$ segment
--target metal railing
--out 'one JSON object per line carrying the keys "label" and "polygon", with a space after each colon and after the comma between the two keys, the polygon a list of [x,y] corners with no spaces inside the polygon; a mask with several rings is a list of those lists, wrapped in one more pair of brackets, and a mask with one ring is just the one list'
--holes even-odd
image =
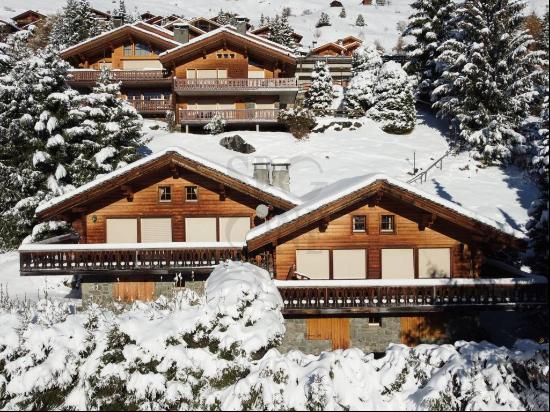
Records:
{"label": "metal railing", "polygon": [[450,155],[451,151],[448,151],[440,157],[424,170],[419,173],[409,180],[406,182],[410,184],[415,182],[419,180],[421,184],[427,181],[427,176],[429,171],[437,166],[441,171],[443,167],[443,159]]}

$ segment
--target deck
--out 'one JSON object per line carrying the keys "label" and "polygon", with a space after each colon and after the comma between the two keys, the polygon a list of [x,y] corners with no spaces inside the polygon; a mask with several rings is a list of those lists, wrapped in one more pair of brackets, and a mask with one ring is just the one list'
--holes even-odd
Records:
{"label": "deck", "polygon": [[176,78],[174,81],[174,91],[181,95],[206,95],[214,93],[218,95],[223,94],[233,94],[237,92],[240,94],[251,92],[255,94],[278,94],[286,92],[296,94],[298,90],[297,78],[241,78],[197,79],[182,79]]}
{"label": "deck", "polygon": [[274,123],[278,122],[279,109],[236,109],[214,110],[198,110],[180,109],[178,121],[182,124],[195,124],[208,123],[214,116],[218,115],[228,123]]}
{"label": "deck", "polygon": [[[109,72],[111,80],[123,82],[123,84],[146,85],[163,85],[168,86],[172,84],[172,79],[165,70],[112,70]],[[77,69],[73,70],[69,70],[69,84],[76,86],[87,87],[94,86],[97,82],[101,73],[101,70],[90,70]]]}

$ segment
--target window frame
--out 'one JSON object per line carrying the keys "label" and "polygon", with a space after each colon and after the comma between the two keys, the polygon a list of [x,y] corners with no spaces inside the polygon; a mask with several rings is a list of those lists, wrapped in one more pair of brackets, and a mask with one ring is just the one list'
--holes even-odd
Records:
{"label": "window frame", "polygon": [[[352,220],[351,224],[352,228],[352,232],[353,234],[362,233],[368,233],[368,225],[367,227],[368,222],[367,215],[352,215]],[[355,226],[355,222],[356,218],[361,218],[363,219],[364,229],[358,230]]]}
{"label": "window frame", "polygon": [[[159,184],[157,194],[158,192],[158,198],[157,198],[159,203],[171,203],[173,199],[173,193],[172,186],[170,185],[160,185]],[[163,189],[168,189],[169,194],[170,198],[169,200],[163,199],[162,198],[163,193],[162,192]]]}
{"label": "window frame", "polygon": [[[186,185],[185,188],[185,202],[198,202],[199,200],[199,189],[197,185]],[[190,195],[189,189],[191,189],[193,188],[195,189],[194,192],[195,199],[189,199],[189,193]]]}
{"label": "window frame", "polygon": [[[380,215],[380,219],[379,228],[380,234],[395,234],[396,232],[396,222],[395,215],[391,214],[382,214]],[[387,217],[391,218],[391,225],[392,225],[391,229],[383,229],[383,220],[386,216]]]}

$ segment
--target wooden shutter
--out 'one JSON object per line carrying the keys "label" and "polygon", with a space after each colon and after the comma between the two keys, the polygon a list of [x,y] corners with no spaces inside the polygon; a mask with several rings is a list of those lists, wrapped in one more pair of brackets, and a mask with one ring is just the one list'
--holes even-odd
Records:
{"label": "wooden shutter", "polygon": [[141,230],[141,243],[149,243],[172,242],[172,222],[171,218],[142,218],[140,222]]}
{"label": "wooden shutter", "polygon": [[333,279],[364,279],[367,277],[366,268],[366,250],[362,249],[358,249],[354,250],[333,250]]}
{"label": "wooden shutter", "polygon": [[414,264],[414,256],[413,249],[382,249],[382,279],[411,279],[415,277]]}
{"label": "wooden shutter", "polygon": [[250,217],[220,217],[219,220],[219,238],[221,242],[244,242],[247,234],[250,229]]}
{"label": "wooden shutter", "polygon": [[216,218],[185,218],[185,224],[186,242],[217,242],[216,229]]}
{"label": "wooden shutter", "polygon": [[419,278],[433,278],[450,277],[451,257],[451,253],[449,248],[421,248],[418,250],[419,272]]}
{"label": "wooden shutter", "polygon": [[296,250],[296,263],[297,271],[313,279],[329,279],[329,250]]}
{"label": "wooden shutter", "polygon": [[107,218],[106,221],[106,243],[138,243],[137,228],[137,219],[133,218]]}

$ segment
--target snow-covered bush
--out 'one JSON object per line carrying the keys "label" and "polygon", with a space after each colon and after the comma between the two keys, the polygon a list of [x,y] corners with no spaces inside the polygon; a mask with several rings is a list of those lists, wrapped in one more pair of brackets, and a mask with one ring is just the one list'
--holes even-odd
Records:
{"label": "snow-covered bush", "polygon": [[327,13],[323,12],[320,15],[320,17],[316,25],[317,28],[328,26],[331,26],[330,19]]}
{"label": "snow-covered bush", "polygon": [[226,122],[221,115],[217,114],[215,114],[208,123],[204,126],[204,130],[211,134],[218,134],[222,133],[225,129],[226,125]]}
{"label": "snow-covered bush", "polygon": [[359,14],[357,17],[355,24],[356,26],[361,27],[365,26],[364,16],[363,18],[362,14]]}
{"label": "snow-covered bush", "polygon": [[346,91],[344,104],[349,117],[359,117],[364,115],[366,111],[374,105],[375,101],[375,87],[377,83],[378,73],[382,65],[382,60],[378,51],[372,44],[365,44],[354,51],[352,59],[352,77]]}
{"label": "snow-covered bush", "polygon": [[398,63],[390,61],[383,65],[380,71],[376,82],[375,93],[375,100],[374,104],[367,112],[367,116],[380,123],[383,130],[389,133],[401,134],[408,133],[413,129],[416,123],[416,115],[415,102],[411,84],[407,75]]}
{"label": "snow-covered bush", "polygon": [[340,13],[339,16],[341,18],[346,18],[347,14],[346,13],[345,8],[342,8]]}
{"label": "snow-covered bush", "polygon": [[167,110],[165,114],[165,121],[167,126],[167,130],[171,132],[174,132],[176,128],[176,125],[175,112],[171,110]]}
{"label": "snow-covered bush", "polygon": [[315,114],[309,109],[301,107],[293,108],[280,110],[278,120],[289,129],[290,132],[295,138],[300,139],[307,137],[316,124]]}
{"label": "snow-covered bush", "polygon": [[304,107],[312,110],[317,115],[322,116],[330,114],[332,105],[335,95],[333,88],[332,79],[328,65],[325,62],[317,61],[311,75],[312,81],[308,90],[306,91],[304,101]]}

